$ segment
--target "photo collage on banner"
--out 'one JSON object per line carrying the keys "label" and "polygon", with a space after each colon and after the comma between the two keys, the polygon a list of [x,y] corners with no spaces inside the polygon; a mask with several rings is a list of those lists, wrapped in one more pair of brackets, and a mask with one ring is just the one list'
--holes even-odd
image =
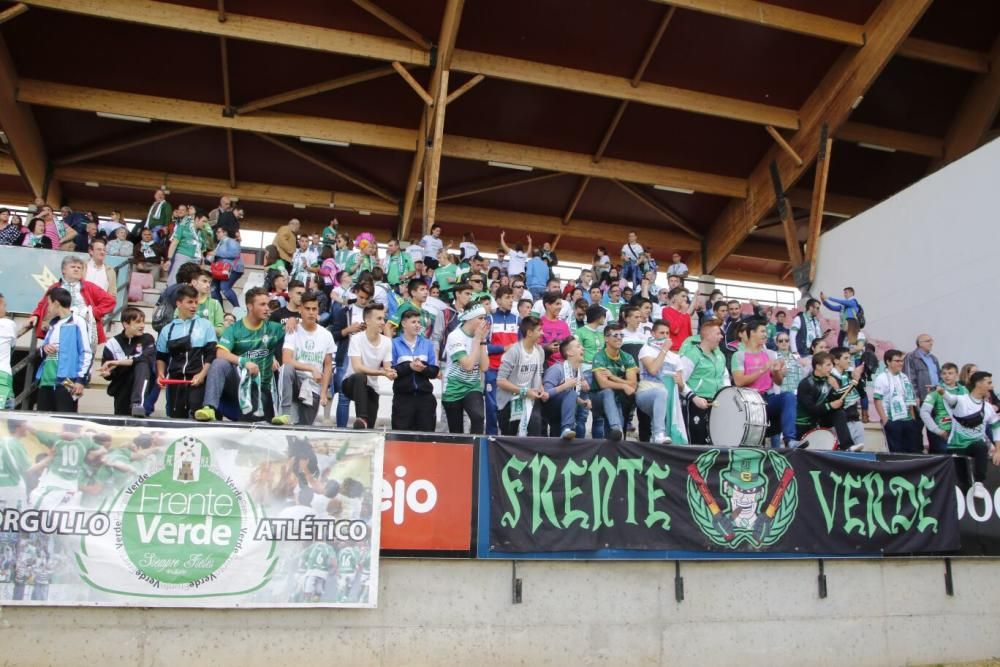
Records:
{"label": "photo collage on banner", "polygon": [[346,433],[271,429],[108,426],[87,421],[34,416],[24,422],[12,416],[0,424],[0,604],[261,607],[307,605],[341,607],[377,606],[383,435],[369,432]]}

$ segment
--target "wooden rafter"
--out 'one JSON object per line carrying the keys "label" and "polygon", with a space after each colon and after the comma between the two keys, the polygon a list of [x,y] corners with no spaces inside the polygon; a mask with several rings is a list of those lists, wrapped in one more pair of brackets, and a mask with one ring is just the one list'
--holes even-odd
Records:
{"label": "wooden rafter", "polygon": [[792,187],[816,157],[819,149],[819,134],[824,123],[836,131],[846,120],[859,96],[863,96],[929,5],[931,0],[882,0],[867,23],[865,31],[867,40],[863,48],[845,51],[804,105],[800,113],[802,128],[788,141],[805,162],[800,168],[781,148],[773,147],[751,173],[747,201],[732,202],[710,228],[706,241],[707,269],[710,273],[745,239],[750,232],[771,210],[776,202],[769,174],[769,163],[776,159],[785,187]]}
{"label": "wooden rafter", "polygon": [[426,105],[430,106],[434,104],[434,100],[431,96],[414,78],[400,62],[394,61],[391,66],[411,88],[424,101]]}
{"label": "wooden rafter", "polygon": [[944,152],[944,140],[934,137],[884,128],[853,122],[846,122],[835,134],[836,139],[856,143],[861,143],[888,148],[897,151],[936,158],[940,158]]}
{"label": "wooden rafter", "polygon": [[369,0],[351,0],[358,6],[416,44],[416,45],[425,50],[430,50],[432,46],[431,42],[421,35],[419,32]]}
{"label": "wooden rafter", "polygon": [[159,141],[180,136],[203,128],[195,124],[152,131],[145,131],[115,142],[103,143],[54,159],[52,163],[56,166],[64,166],[81,162],[95,158]]}
{"label": "wooden rafter", "polygon": [[815,275],[815,267],[822,224],[833,139],[826,134],[825,127],[820,137],[820,143],[816,166],[806,245],[805,261],[811,263],[810,276],[810,282]]}
{"label": "wooden rafter", "polygon": [[231,129],[226,129],[227,155],[229,182],[231,188],[235,188],[237,184],[236,175],[236,171],[235,154],[233,132]]}
{"label": "wooden rafter", "polygon": [[[669,7],[664,14],[630,82],[632,88],[638,87],[659,44],[676,11],[675,7]],[[600,162],[629,104],[629,100],[622,98],[593,156],[594,164]],[[590,176],[581,179],[568,207],[562,218],[562,225],[568,225],[578,205],[590,182]]]}
{"label": "wooden rafter", "polygon": [[769,125],[765,128],[768,133],[775,141],[795,162],[797,166],[802,166],[803,160],[787,142],[781,134],[772,126]]}
{"label": "wooden rafter", "polygon": [[477,74],[465,83],[448,94],[446,101],[447,104],[450,104],[480,83],[485,79],[485,76],[481,74]]}
{"label": "wooden rafter", "polygon": [[[223,85],[223,113],[232,113],[232,106],[228,54],[228,46],[225,36],[220,36],[221,65]],[[225,128],[226,140],[228,172],[230,187],[235,188],[237,183],[236,178],[236,168],[233,132],[232,128]],[[219,0],[219,21],[224,23],[226,19],[224,5],[224,0]]]}
{"label": "wooden rafter", "polygon": [[687,223],[674,211],[668,206],[650,196],[634,185],[615,180],[611,181],[637,200],[658,214],[670,223],[700,241],[705,237]]}
{"label": "wooden rafter", "polygon": [[465,0],[447,0],[437,47],[438,55],[432,76],[430,92],[434,100],[433,114],[428,113],[428,153],[426,158],[423,196],[424,202],[424,234],[429,233],[436,217],[437,195],[441,158],[443,150],[445,113],[447,105],[449,73]]}
{"label": "wooden rafter", "polygon": [[863,46],[865,42],[864,27],[856,24],[827,17],[754,0],[653,0],[682,8],[796,33],[854,46]]}
{"label": "wooden rafter", "polygon": [[[652,0],[662,3],[736,20],[806,35],[853,46],[864,46],[866,31],[865,26],[755,0]],[[909,37],[901,45],[895,55],[978,73],[989,72],[988,56],[971,50]]]}
{"label": "wooden rafter", "polygon": [[[793,208],[786,195],[779,171],[776,162],[772,161],[769,170],[775,192],[778,214],[783,230],[783,234],[786,246],[786,255],[792,267],[800,266],[804,260],[798,237],[798,227],[794,217]],[[741,246],[746,246],[746,241]]]}
{"label": "wooden rafter", "polygon": [[[825,198],[824,213],[838,217],[853,217],[875,206],[878,202],[873,200],[833,193],[828,193]],[[807,210],[811,207],[812,195],[811,191],[799,188],[788,191],[788,197],[794,207]]]}
{"label": "wooden rafter", "polygon": [[29,8],[25,3],[17,3],[0,13],[0,24],[7,22],[26,12]]}
{"label": "wooden rafter", "polygon": [[438,201],[445,201],[473,195],[550,179],[565,175],[558,172],[530,172],[525,174],[516,173],[494,176],[471,183],[454,187],[437,196]]}
{"label": "wooden rafter", "polygon": [[960,158],[978,147],[989,129],[993,126],[1000,108],[1000,37],[994,42],[990,55],[990,71],[978,76],[972,88],[963,100],[953,120],[945,138],[942,157],[933,164],[931,168],[937,168]]}
{"label": "wooden rafter", "polygon": [[252,101],[235,108],[234,113],[239,114],[245,114],[304,98],[328,92],[356,84],[387,76],[396,72],[392,66],[384,66],[337,78]]}
{"label": "wooden rafter", "polygon": [[384,200],[395,204],[397,200],[388,190],[374,183],[350,169],[334,163],[326,158],[322,158],[307,150],[288,143],[282,139],[260,133],[254,133],[257,137],[294,155],[326,171],[354,184]]}
{"label": "wooden rafter", "polygon": [[[230,118],[222,115],[222,105],[89,88],[59,83],[22,79],[17,90],[18,100],[25,103],[91,112],[120,112],[126,110],[133,114],[164,121],[296,137],[309,137],[412,152],[426,142],[416,140],[421,134],[410,129],[375,124],[299,115],[264,112]],[[748,184],[745,179],[617,159],[604,158],[596,165],[590,155],[504,142],[445,134],[442,153],[446,157],[476,160],[496,160],[529,166],[538,169],[617,179],[636,183],[659,184],[730,197],[743,198]]]}
{"label": "wooden rafter", "polygon": [[58,181],[49,178],[47,157],[41,135],[30,107],[16,99],[18,77],[5,41],[0,36],[0,125],[6,135],[11,154],[21,176],[35,197],[42,197],[57,205],[62,197]]}

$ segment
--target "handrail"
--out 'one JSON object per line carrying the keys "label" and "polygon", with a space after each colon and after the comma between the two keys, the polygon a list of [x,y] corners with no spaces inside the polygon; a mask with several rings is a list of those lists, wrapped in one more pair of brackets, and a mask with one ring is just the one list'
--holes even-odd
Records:
{"label": "handrail", "polygon": [[27,355],[15,364],[11,370],[11,377],[14,378],[21,369],[25,371],[23,391],[14,398],[15,405],[15,409],[31,410],[31,406],[29,400],[35,389],[34,382],[34,361],[37,354],[37,328],[34,326],[30,328],[30,337],[28,351]]}

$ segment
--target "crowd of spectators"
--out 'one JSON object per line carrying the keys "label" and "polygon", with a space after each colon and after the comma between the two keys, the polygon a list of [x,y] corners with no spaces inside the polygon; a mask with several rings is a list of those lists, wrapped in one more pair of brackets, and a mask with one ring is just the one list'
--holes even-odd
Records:
{"label": "crowd of spectators", "polygon": [[[493,260],[484,258],[471,231],[462,233],[456,247],[438,224],[407,243],[388,238],[383,252],[372,232],[349,237],[333,219],[318,235],[306,234],[297,218],[280,227],[265,252],[266,280],[238,297],[235,286],[245,272],[240,245],[241,209],[224,196],[209,214],[191,205],[172,206],[158,189],[146,217],[129,230],[116,210],[110,221],[37,202],[28,223],[0,208],[0,244],[88,252],[89,258],[65,257],[60,280],[47,291],[30,322],[44,339],[38,374],[38,409],[72,412],[88,383],[94,354],[103,346],[97,372],[108,379],[117,414],[150,415],[161,392],[171,418],[265,420],[278,424],[313,424],[322,411],[344,428],[354,402],[353,428],[374,428],[381,400],[380,377],[392,385],[391,427],[396,430],[435,431],[439,395],[448,431],[573,438],[633,438],[654,443],[708,443],[712,406],[719,391],[731,385],[758,392],[766,405],[772,446],[798,447],[813,428],[831,428],[841,449],[862,449],[866,422],[881,421],[890,452],[965,451],[975,459],[977,481],[982,479],[1000,429],[990,373],[937,361],[931,335],[919,334],[914,351],[889,350],[879,359],[865,335],[865,310],[850,286],[838,297],[806,298],[799,312],[726,299],[720,290],[692,294],[685,285],[689,270],[678,252],[664,268],[633,231],[619,248],[597,247],[592,264],[568,282],[557,277],[558,256],[549,241],[538,246],[529,234],[514,241],[503,231]],[[121,333],[107,340],[103,326],[115,303],[115,273],[104,264],[107,256],[131,257],[135,269],[168,283],[151,323],[159,336],[147,334],[141,309],[124,308]],[[837,315],[836,333],[823,325],[822,307]],[[10,385],[9,364],[0,371],[0,392]],[[18,332],[3,330],[11,344]],[[663,267],[667,285],[657,283]]]}

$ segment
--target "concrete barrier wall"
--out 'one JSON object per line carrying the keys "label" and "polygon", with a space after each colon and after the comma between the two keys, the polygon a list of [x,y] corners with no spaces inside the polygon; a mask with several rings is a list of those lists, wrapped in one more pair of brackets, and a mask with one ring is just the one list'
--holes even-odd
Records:
{"label": "concrete barrier wall", "polygon": [[0,664],[22,667],[41,665],[163,666],[190,665],[265,667],[332,664],[353,667],[369,665],[663,665],[880,666],[972,661],[1000,655],[996,608],[1000,595],[1000,561],[953,561],[955,596],[946,596],[943,560],[899,561],[826,561],[828,598],[818,598],[816,561],[682,562],[685,600],[675,601],[674,562],[521,562],[515,567],[523,583],[523,603],[512,604],[511,562],[387,560],[383,561],[379,610],[184,610],[3,607],[0,611]]}

